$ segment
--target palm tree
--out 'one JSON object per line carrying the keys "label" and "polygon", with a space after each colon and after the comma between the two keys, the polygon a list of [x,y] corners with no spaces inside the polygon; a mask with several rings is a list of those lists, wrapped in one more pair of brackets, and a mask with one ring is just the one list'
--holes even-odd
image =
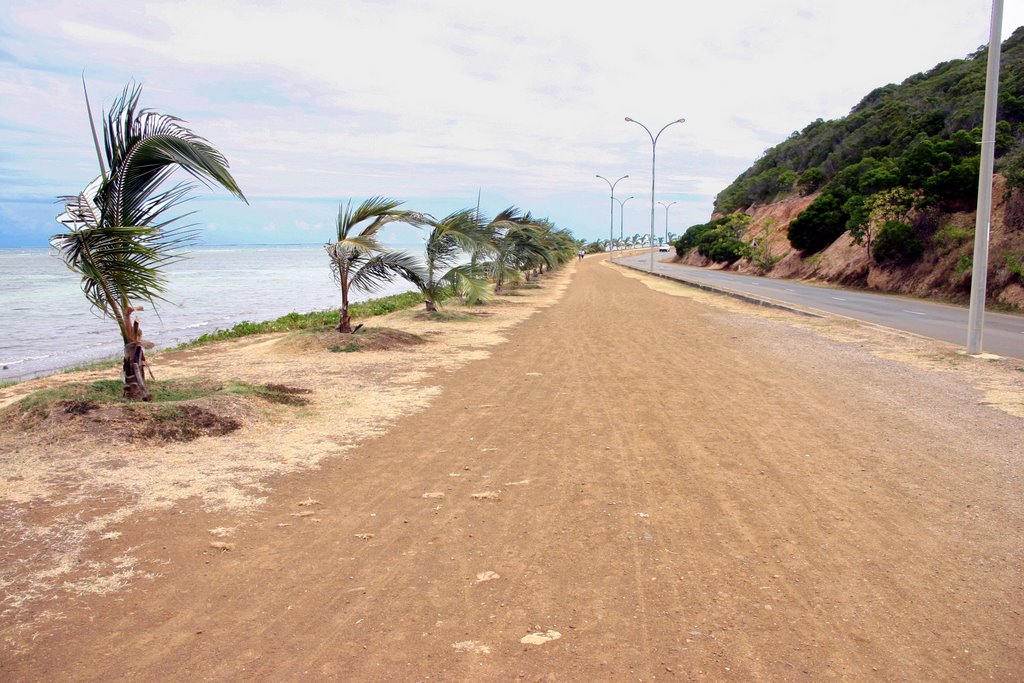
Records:
{"label": "palm tree", "polygon": [[135,312],[144,309],[140,302],[155,304],[167,287],[162,268],[183,258],[181,248],[193,243],[197,232],[190,227],[177,224],[183,216],[167,217],[167,213],[190,196],[195,184],[184,181],[162,190],[174,170],[181,169],[203,183],[219,185],[245,202],[245,197],[229,172],[226,158],[179,119],[139,107],[141,86],[128,86],[114,102],[102,125],[104,142],[102,153],[94,133],[101,174],[78,195],[60,197],[66,209],[57,219],[67,230],[51,237],[50,242],[69,268],[80,275],[83,292],[93,307],[117,323],[124,343],[123,365],[124,397],[135,400],[151,400],[143,375],[148,366],[143,350],[154,345],[144,340]]}
{"label": "palm tree", "polygon": [[516,285],[520,282],[524,271],[535,257],[541,257],[546,249],[541,242],[541,233],[529,213],[524,214],[517,208],[513,206],[502,211],[491,221],[485,223],[478,217],[489,235],[487,242],[477,249],[473,256],[473,264],[494,283],[496,292],[501,292],[506,284]]}
{"label": "palm tree", "polygon": [[[376,291],[396,276],[403,277],[419,287],[426,275],[420,261],[410,254],[387,249],[380,242],[377,234],[384,225],[391,222],[403,222],[415,225],[423,224],[427,220],[422,214],[398,209],[402,202],[383,197],[371,197],[354,209],[351,200],[338,211],[336,241],[324,245],[330,260],[333,275],[341,290],[342,305],[337,329],[339,333],[353,333],[349,311],[349,299],[351,290]],[[357,227],[360,223],[366,225],[357,232]]]}
{"label": "palm tree", "polygon": [[465,254],[472,254],[489,243],[489,232],[474,209],[464,209],[453,213],[441,220],[430,220],[431,229],[426,238],[425,253],[426,276],[418,285],[424,296],[426,311],[437,311],[437,303],[455,295],[462,295],[470,305],[485,300],[491,293],[486,278],[472,261],[460,264]]}

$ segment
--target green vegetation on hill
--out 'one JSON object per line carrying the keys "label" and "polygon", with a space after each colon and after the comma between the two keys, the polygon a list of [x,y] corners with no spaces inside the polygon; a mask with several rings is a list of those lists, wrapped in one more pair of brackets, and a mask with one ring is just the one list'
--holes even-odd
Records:
{"label": "green vegetation on hill", "polygon": [[[985,46],[966,58],[941,63],[926,73],[915,74],[898,85],[892,84],[877,88],[862,99],[845,118],[830,121],[816,120],[769,151],[716,197],[715,213],[726,214],[798,192],[807,193],[822,189],[820,196],[790,225],[789,234],[792,245],[808,254],[823,248],[848,229],[862,229],[869,215],[864,209],[873,195],[901,187],[918,197],[916,209],[972,210],[976,201],[987,53]],[[996,168],[1006,176],[1008,187],[1024,187],[1024,26],[1003,43],[996,148]]]}
{"label": "green vegetation on hill", "polygon": [[739,239],[743,231],[751,222],[751,218],[744,214],[734,214],[715,219],[705,224],[692,226],[675,243],[677,255],[681,258],[694,247],[703,256],[713,261],[732,263],[749,254],[748,246]]}

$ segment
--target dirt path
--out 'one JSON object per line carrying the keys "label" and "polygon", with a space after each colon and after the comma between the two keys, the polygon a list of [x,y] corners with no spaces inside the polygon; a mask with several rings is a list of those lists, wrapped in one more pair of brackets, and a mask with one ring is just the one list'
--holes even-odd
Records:
{"label": "dirt path", "polygon": [[[1024,679],[1024,488],[1021,437],[1024,420],[984,404],[983,395],[951,378],[774,319],[708,306],[697,296],[670,296],[599,261],[586,260],[559,301],[519,324],[489,358],[469,362],[445,376],[430,406],[313,470],[278,476],[266,503],[244,518],[185,505],[131,517],[123,522],[124,542],[166,561],[159,577],[79,604],[20,651],[0,659],[0,678],[7,680],[298,680],[394,681],[575,680],[754,680],[1007,681]],[[212,550],[209,528],[235,525],[231,551]]]}

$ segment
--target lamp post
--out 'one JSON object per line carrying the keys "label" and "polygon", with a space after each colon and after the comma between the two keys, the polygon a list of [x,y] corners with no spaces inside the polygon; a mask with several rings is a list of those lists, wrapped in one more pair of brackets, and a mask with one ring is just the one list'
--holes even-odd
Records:
{"label": "lamp post", "polygon": [[624,204],[630,200],[634,198],[634,196],[630,196],[624,200],[620,200],[616,199],[620,206],[620,243],[623,239],[623,227],[624,223],[623,219],[624,209]]}
{"label": "lamp post", "polygon": [[598,173],[596,177],[604,180],[609,184],[611,196],[610,205],[610,245],[614,238],[614,191],[615,187],[621,180],[629,177],[628,174],[617,179],[614,183]]}
{"label": "lamp post", "polygon": [[658,203],[664,207],[666,211],[665,222],[665,243],[668,244],[668,218],[669,208],[678,202],[674,201],[667,204],[663,202],[659,201]]}
{"label": "lamp post", "polygon": [[652,143],[652,179],[651,202],[651,238],[652,248],[650,258],[650,272],[654,271],[654,252],[653,248],[654,236],[655,204],[655,181],[656,145],[661,133],[670,126],[679,123],[685,122],[684,117],[671,122],[662,127],[655,136],[651,132],[644,124],[629,117],[625,117],[625,121],[635,123],[643,128],[650,138]]}
{"label": "lamp post", "polygon": [[982,350],[983,323],[987,285],[987,276],[992,197],[992,180],[995,146],[995,126],[1001,44],[1000,43],[1003,6],[1002,0],[993,0],[991,19],[985,96],[983,114],[983,126],[978,194],[968,327],[967,353],[973,355],[980,354]]}

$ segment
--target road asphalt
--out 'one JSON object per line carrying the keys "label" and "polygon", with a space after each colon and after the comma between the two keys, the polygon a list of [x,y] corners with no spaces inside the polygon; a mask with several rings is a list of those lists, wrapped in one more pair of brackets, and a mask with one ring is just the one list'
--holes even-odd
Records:
{"label": "road asphalt", "polygon": [[[683,282],[755,299],[760,302],[807,311],[840,315],[966,346],[968,309],[964,307],[889,294],[875,293],[789,280],[775,279],[724,271],[687,266],[668,261],[668,254],[656,252],[654,266],[656,274]],[[984,317],[983,352],[1024,360],[1024,316],[987,312]],[[642,253],[615,259],[615,263],[645,271],[650,269],[650,253]]]}

